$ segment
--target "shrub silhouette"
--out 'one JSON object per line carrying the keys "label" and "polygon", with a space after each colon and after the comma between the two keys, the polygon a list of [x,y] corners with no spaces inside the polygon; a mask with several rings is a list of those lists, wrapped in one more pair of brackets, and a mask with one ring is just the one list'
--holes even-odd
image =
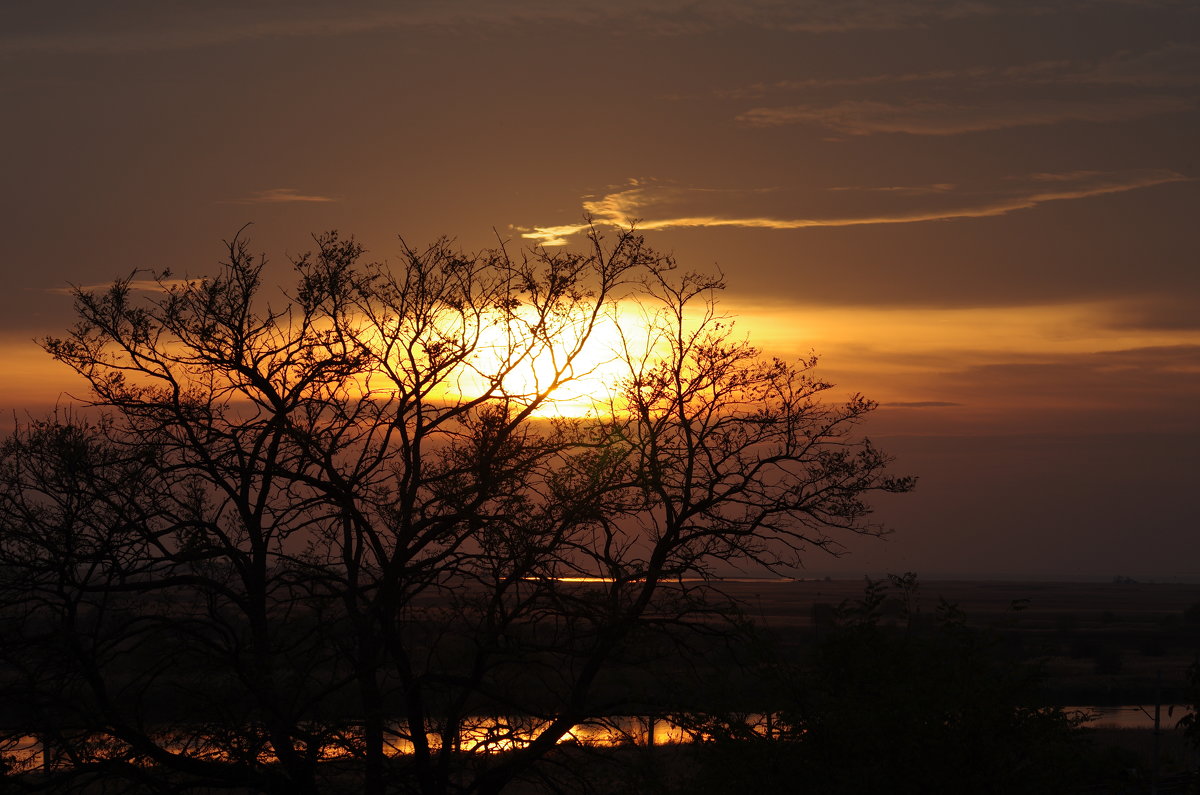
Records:
{"label": "shrub silhouette", "polygon": [[[842,606],[835,627],[825,630],[807,657],[773,669],[778,703],[786,704],[779,715],[781,741],[771,741],[709,727],[717,739],[700,757],[711,792],[730,791],[738,771],[753,766],[755,780],[768,789],[802,785],[810,791],[826,793],[894,792],[899,793],[1054,793],[1070,791],[1087,772],[1087,749],[1077,730],[1082,716],[1037,706],[1039,668],[1007,659],[995,635],[970,626],[957,606],[942,601],[931,618],[916,610],[917,579],[912,574],[890,580],[868,582],[862,600]],[[899,624],[884,625],[884,615],[900,615]]]}
{"label": "shrub silhouette", "polygon": [[[859,423],[876,405],[860,396],[829,403],[812,358],[793,363],[763,358],[715,308],[720,280],[682,271],[631,230],[606,241],[593,230],[590,250],[463,253],[442,240],[422,251],[405,246],[395,267],[366,261],[358,243],[330,232],[294,263],[297,280],[289,292],[266,289],[264,263],[236,236],[219,273],[207,279],[117,280],[107,292],[75,291],[78,325],[44,347],[87,381],[87,409],[29,422],[0,450],[0,670],[9,734],[36,733],[58,752],[49,779],[82,788],[118,777],[159,790],[209,786],[289,793],[410,791],[496,793],[515,780],[532,778],[570,728],[583,719],[639,706],[615,684],[640,664],[659,628],[713,620],[703,581],[718,563],[782,566],[846,533],[877,533],[866,499],[873,491],[907,491],[913,481],[888,475],[888,458],[858,434]],[[583,354],[608,322],[618,325],[603,356],[621,368],[584,416],[548,417],[556,396],[600,365]],[[639,306],[636,328],[618,322],[630,301]]]}

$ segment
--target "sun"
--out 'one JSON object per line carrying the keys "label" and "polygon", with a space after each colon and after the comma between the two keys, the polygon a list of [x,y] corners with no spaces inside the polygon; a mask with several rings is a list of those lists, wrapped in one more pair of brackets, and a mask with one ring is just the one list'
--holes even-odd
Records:
{"label": "sun", "polygon": [[543,324],[530,312],[517,311],[512,318],[486,326],[480,335],[475,355],[456,382],[459,399],[468,397],[493,388],[497,397],[525,406],[537,403],[530,416],[544,418],[600,416],[611,412],[618,400],[622,385],[631,374],[626,345],[645,328],[645,321],[633,308],[618,306],[595,318],[583,313],[563,315]]}
{"label": "sun", "polygon": [[503,401],[518,412],[528,410],[527,416],[541,419],[607,417],[624,410],[622,395],[633,373],[659,358],[662,339],[660,318],[640,302],[618,301],[594,316],[583,310],[566,311],[547,317],[527,307],[469,315],[454,307],[421,323],[399,321],[384,328],[365,321],[353,336],[378,364],[353,378],[352,389],[365,396],[379,397],[400,391],[419,393],[438,404],[458,405],[479,400]]}

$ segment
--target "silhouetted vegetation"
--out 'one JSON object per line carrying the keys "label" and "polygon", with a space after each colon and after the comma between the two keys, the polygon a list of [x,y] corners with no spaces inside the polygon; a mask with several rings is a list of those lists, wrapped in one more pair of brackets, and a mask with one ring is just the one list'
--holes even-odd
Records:
{"label": "silhouetted vegetation", "polygon": [[1189,712],[1178,720],[1178,724],[1184,731],[1185,735],[1196,751],[1200,753],[1200,657],[1199,655],[1189,668],[1188,673],[1188,691],[1185,697]]}
{"label": "silhouetted vegetation", "polygon": [[692,771],[661,791],[720,793],[736,791],[750,769],[756,786],[766,791],[788,791],[802,781],[805,790],[824,793],[898,792],[903,793],[1038,793],[1150,791],[1151,761],[1081,727],[1087,715],[1046,705],[1045,676],[1041,664],[1006,642],[1003,632],[971,624],[957,605],[941,600],[930,614],[920,610],[915,574],[867,583],[862,599],[814,611],[815,631],[807,644],[767,643],[753,668],[757,678],[720,684],[726,691],[739,687],[742,704],[773,711],[769,722],[752,709],[694,718],[690,726],[708,739],[689,756]]}
{"label": "silhouetted vegetation", "polygon": [[[37,743],[43,768],[9,780],[33,790],[161,792],[201,787],[280,793],[354,792],[491,793],[542,775],[569,729],[585,719],[640,709],[647,660],[688,654],[687,631],[720,632],[707,579],[715,563],[794,564],[803,551],[832,545],[838,533],[877,533],[864,498],[876,491],[907,491],[912,480],[888,475],[888,458],[856,434],[875,404],[859,396],[831,404],[811,361],[768,361],[730,329],[712,302],[719,280],[684,272],[629,231],[606,243],[594,232],[591,251],[458,252],[443,240],[424,250],[405,248],[395,267],[365,262],[358,244],[330,233],[294,263],[297,281],[288,293],[266,291],[262,263],[235,237],[219,274],[199,281],[157,276],[156,289],[140,292],[130,276],[103,292],[75,291],[78,325],[44,347],[87,381],[87,406],[19,427],[0,452],[0,716],[9,741]],[[597,365],[583,351],[631,300],[640,307],[639,327],[619,327],[604,355],[620,364],[611,395],[598,394],[588,417],[546,418],[557,394]]]}

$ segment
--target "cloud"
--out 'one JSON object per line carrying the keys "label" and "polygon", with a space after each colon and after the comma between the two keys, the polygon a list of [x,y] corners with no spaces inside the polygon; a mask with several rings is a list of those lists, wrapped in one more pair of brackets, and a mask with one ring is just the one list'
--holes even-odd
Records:
{"label": "cloud", "polygon": [[1119,310],[1114,312],[1110,322],[1114,329],[1152,329],[1187,333],[1200,331],[1200,314],[1197,310],[1195,297],[1186,291],[1176,290],[1165,294],[1131,297],[1124,301]]}
{"label": "cloud", "polygon": [[[0,37],[0,55],[75,54],[100,55],[120,53],[181,50],[291,38],[322,38],[434,28],[469,26],[494,30],[505,26],[553,23],[610,25],[621,20],[640,21],[642,29],[652,32],[682,32],[737,19],[750,22],[770,15],[769,2],[730,3],[708,2],[696,7],[682,0],[658,0],[643,3],[615,2],[596,6],[537,0],[496,3],[486,0],[459,0],[455,2],[411,0],[399,8],[396,3],[368,0],[349,6],[320,0],[250,3],[216,0],[190,7],[186,4],[163,5],[159,0],[125,0],[125,14],[106,14],[77,2],[47,2],[41,15],[32,10],[5,27],[8,32]],[[794,20],[797,15],[784,11],[787,20]]]}
{"label": "cloud", "polygon": [[1031,65],[1017,72],[1015,67],[1005,70],[996,79],[1014,82],[1019,76],[1025,83],[1086,86],[1119,86],[1141,88],[1188,88],[1200,85],[1200,74],[1197,70],[1197,64],[1200,60],[1200,44],[1172,42],[1160,47],[1143,51],[1121,51],[1110,56],[1086,62],[1049,62]]}
{"label": "cloud", "polygon": [[[625,188],[583,202],[582,211],[597,224],[625,227],[634,224],[643,231],[695,227],[731,227],[777,229],[781,230],[906,223],[1001,216],[1019,210],[1030,209],[1047,202],[1087,198],[1191,180],[1180,173],[1164,169],[1135,169],[1119,171],[1078,171],[1059,173],[1041,173],[1007,179],[998,184],[974,186],[939,183],[923,186],[837,187],[821,192],[780,189],[721,190],[689,188],[638,181]],[[521,228],[522,236],[546,246],[564,246],[570,237],[587,228],[586,223]]]}
{"label": "cloud", "polygon": [[1021,362],[1016,356],[1011,361],[975,365],[945,374],[937,386],[969,403],[985,403],[1006,392],[1014,399],[1036,406],[1071,406],[1128,410],[1139,407],[1144,411],[1161,410],[1173,415],[1174,421],[1194,425],[1194,405],[1200,394],[1200,345],[1177,345],[1102,351],[1072,355],[1040,355]]}
{"label": "cloud", "polygon": [[738,115],[737,120],[750,126],[761,127],[801,124],[822,126],[839,133],[858,136],[885,133],[938,136],[1071,122],[1120,122],[1166,113],[1193,110],[1197,105],[1195,98],[1169,95],[1144,96],[1100,99],[1085,98],[1002,100],[981,104],[954,103],[919,100],[898,103],[872,100],[849,100],[832,103],[753,108]]}
{"label": "cloud", "polygon": [[[192,286],[199,283],[200,279],[131,279],[125,284],[128,289],[139,292],[165,292],[172,289]],[[113,287],[113,282],[98,283],[60,287],[46,288],[44,292],[69,295],[74,295],[77,290],[88,292],[107,290]]]}
{"label": "cloud", "polygon": [[1170,89],[1200,86],[1200,75],[1195,67],[1200,60],[1200,45],[1173,42],[1154,49],[1133,52],[1123,51],[1090,60],[1046,60],[1003,66],[972,66],[911,72],[894,72],[786,79],[717,91],[718,96],[731,99],[762,97],[774,94],[853,88],[888,87],[925,84],[962,85],[971,89],[1017,86],[1102,86]]}
{"label": "cloud", "polygon": [[341,201],[340,199],[321,195],[303,194],[293,188],[273,188],[252,192],[248,197],[226,200],[222,203],[237,204],[265,204],[288,203],[328,203]]}
{"label": "cloud", "polygon": [[790,359],[820,352],[819,373],[842,389],[879,398],[890,428],[919,427],[938,434],[999,423],[1012,428],[1036,416],[1038,424],[1021,432],[1065,431],[1064,421],[1082,425],[1097,421],[1070,413],[1074,407],[1104,412],[1122,411],[1132,427],[1195,427],[1195,407],[1200,399],[1200,329],[1141,328],[1114,324],[1131,310],[1150,306],[1152,296],[1032,304],[1008,303],[985,306],[940,307],[933,305],[902,307],[859,304],[798,303],[778,292],[766,300],[724,295],[721,307],[737,320],[737,328],[769,355]]}
{"label": "cloud", "polygon": [[[120,3],[100,4],[78,0],[47,0],[4,11],[0,19],[0,56],[51,54],[105,54],[178,50],[289,38],[320,38],[441,27],[471,27],[492,30],[514,25],[574,24],[606,27],[623,26],[646,34],[673,35],[742,26],[820,34],[922,27],[939,21],[994,16],[1040,16],[1052,13],[1078,13],[1093,7],[1119,5],[1124,0],[1073,0],[1049,8],[1040,0],[975,0],[969,3],[949,3],[944,0],[848,0],[836,4],[815,0],[621,0],[600,4],[563,3],[558,0],[514,0],[502,4],[486,0],[409,0],[400,7],[390,0],[363,0],[352,5],[323,0],[266,0],[250,4],[233,0],[210,0],[202,4],[164,3],[159,0],[124,0]],[[1140,6],[1172,8],[1171,0],[1147,1]]]}
{"label": "cloud", "polygon": [[[918,372],[921,377],[961,369],[964,363],[985,364],[1055,361],[1058,357],[1090,357],[1098,351],[1152,350],[1169,351],[1184,345],[1200,352],[1200,327],[1180,329],[1122,323],[1129,312],[1166,300],[1161,295],[1132,298],[1028,304],[1008,303],[985,306],[964,307],[802,304],[780,301],[739,301],[732,297],[723,304],[757,343],[774,355],[801,356],[814,347],[833,361],[862,369],[885,381]],[[902,397],[906,400],[926,400],[928,395]]]}
{"label": "cloud", "polygon": [[838,192],[855,191],[889,193],[917,196],[950,192],[958,186],[953,183],[933,183],[935,184],[912,186],[874,186],[870,187],[858,186],[841,186],[828,188],[828,190]]}
{"label": "cloud", "polygon": [[880,406],[890,408],[930,408],[953,407],[961,406],[961,403],[946,401],[896,401],[892,402],[881,403]]}

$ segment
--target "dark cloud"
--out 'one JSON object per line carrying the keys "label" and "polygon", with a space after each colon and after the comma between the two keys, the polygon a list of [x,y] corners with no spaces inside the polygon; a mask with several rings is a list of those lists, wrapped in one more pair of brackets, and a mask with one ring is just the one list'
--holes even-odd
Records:
{"label": "dark cloud", "polygon": [[1140,297],[1131,297],[1117,305],[1111,318],[1111,327],[1118,329],[1143,329],[1188,332],[1200,331],[1200,314],[1197,310],[1194,296],[1168,291],[1160,295]]}
{"label": "dark cloud", "polygon": [[[158,0],[121,0],[101,4],[71,0],[50,0],[29,4],[9,4],[0,14],[0,56],[51,54],[105,54],[189,49],[280,38],[314,38],[439,27],[469,27],[486,30],[513,25],[544,25],[548,23],[609,26],[626,22],[631,30],[668,35],[709,31],[739,26],[815,34],[919,28],[938,22],[1005,17],[1036,17],[1127,5],[1126,0],[1076,0],[1049,7],[1036,0],[978,0],[969,4],[939,0],[851,0],[834,4],[818,0],[797,0],[785,4],[772,0],[620,0],[602,4],[576,4],[545,0],[516,0],[512,2],[411,0],[402,6],[382,0],[366,0],[350,5],[323,0],[268,0],[251,4],[229,0],[213,0],[200,4],[163,3]],[[1145,8],[1173,8],[1173,2],[1137,2]]]}
{"label": "dark cloud", "polygon": [[882,407],[893,408],[936,408],[961,406],[961,403],[945,401],[895,401],[881,404]]}
{"label": "dark cloud", "polygon": [[1161,89],[1190,88],[1200,85],[1197,65],[1200,61],[1200,44],[1170,42],[1157,47],[1137,52],[1122,50],[1103,57],[1084,59],[1051,59],[1015,64],[965,66],[912,72],[896,71],[867,74],[793,78],[716,91],[718,97],[734,99],[834,90],[909,87],[924,90],[931,85],[966,88],[974,92],[984,89],[1048,86],[1078,88],[1082,86],[1128,87]]}
{"label": "dark cloud", "polygon": [[825,105],[820,104],[754,108],[739,115],[738,120],[751,126],[762,127],[796,124],[814,124],[847,135],[867,135],[883,133],[898,133],[939,136],[1072,122],[1106,123],[1127,121],[1155,115],[1193,110],[1197,107],[1195,98],[1167,95],[1094,99],[1078,98],[1004,100],[981,104],[920,100],[899,103],[869,100],[847,100]]}
{"label": "dark cloud", "polygon": [[[124,286],[131,291],[140,292],[166,292],[176,288],[183,288],[197,284],[199,280],[189,279],[157,279],[135,278],[127,281]],[[105,283],[98,283],[46,288],[44,292],[63,295],[74,295],[78,289],[87,292],[91,292],[107,290],[114,286],[112,281]]]}
{"label": "dark cloud", "polygon": [[[1108,427],[1152,426],[1161,429],[1196,429],[1195,407],[1200,404],[1200,345],[1179,345],[1096,352],[1091,354],[1028,355],[1012,362],[983,364],[967,367],[938,379],[938,392],[975,405],[1005,405],[1016,410],[1014,418],[1037,407],[1048,420],[1067,414],[1071,424],[1089,426],[1092,432]],[[1063,421],[1055,418],[1050,425]]]}

